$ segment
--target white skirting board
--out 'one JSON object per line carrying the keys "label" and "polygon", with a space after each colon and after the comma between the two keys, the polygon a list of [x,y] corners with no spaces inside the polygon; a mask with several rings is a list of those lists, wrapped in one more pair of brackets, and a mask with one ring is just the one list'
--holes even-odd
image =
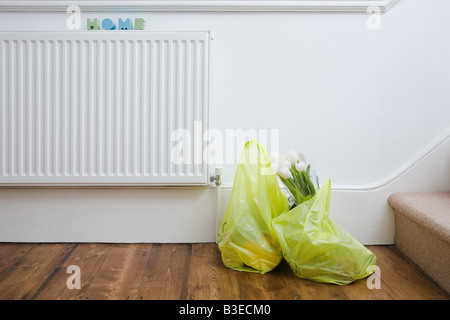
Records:
{"label": "white skirting board", "polygon": [[[88,189],[45,189],[41,188],[25,189],[0,189],[0,242],[115,242],[132,243],[138,242],[175,243],[216,242],[217,229],[228,204],[232,189],[230,185],[219,189],[221,197],[217,195],[218,190],[206,187],[197,187],[154,189]],[[386,201],[391,193],[401,191],[450,191],[450,140],[448,136],[385,183],[364,187],[352,187],[334,186],[331,200],[330,217],[365,245],[376,244],[392,244],[394,240],[394,223],[393,214]],[[221,204],[217,210],[218,199]]]}
{"label": "white skirting board", "polygon": [[119,242],[127,243],[146,242],[165,243],[206,242],[215,241],[214,231],[216,198],[214,189],[204,188],[184,189],[6,189],[0,190],[0,241],[17,242]]}

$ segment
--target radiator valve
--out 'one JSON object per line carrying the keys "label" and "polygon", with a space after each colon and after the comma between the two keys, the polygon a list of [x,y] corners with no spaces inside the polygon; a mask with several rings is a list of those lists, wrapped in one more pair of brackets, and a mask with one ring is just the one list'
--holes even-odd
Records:
{"label": "radiator valve", "polygon": [[215,170],[214,174],[211,174],[210,177],[210,182],[212,186],[217,187],[221,185],[222,184],[221,177],[223,169],[224,168],[217,167],[219,168],[215,168]]}

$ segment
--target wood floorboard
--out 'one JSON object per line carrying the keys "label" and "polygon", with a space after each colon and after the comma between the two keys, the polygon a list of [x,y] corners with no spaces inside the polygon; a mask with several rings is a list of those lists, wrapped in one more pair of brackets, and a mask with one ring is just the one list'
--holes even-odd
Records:
{"label": "wood floorboard", "polygon": [[[0,243],[0,300],[178,300],[380,300],[450,300],[450,296],[427,276],[414,264],[407,259],[393,246],[367,246],[375,254],[381,273],[381,289],[368,289],[366,278],[345,286],[319,283],[296,277],[284,260],[274,271],[262,274],[235,271],[227,268],[222,264],[220,253],[215,243],[181,244],[146,244],[56,243],[43,244],[35,243]],[[79,266],[81,273],[81,289],[68,289],[67,280],[71,274],[67,273],[67,268],[72,265]]]}
{"label": "wood floorboard", "polygon": [[146,265],[138,291],[139,299],[148,300],[164,300],[187,299],[187,278],[188,278],[191,244],[152,244],[147,261]]}
{"label": "wood floorboard", "polygon": [[134,244],[130,245],[132,251],[129,262],[125,271],[123,275],[122,285],[118,287],[115,293],[112,297],[113,299],[122,300],[136,300],[140,298],[139,288],[141,281],[143,275],[146,269],[146,265],[149,255],[151,246],[144,244]]}
{"label": "wood floorboard", "polygon": [[414,264],[400,255],[394,247],[380,246],[376,246],[372,248],[372,251],[379,257],[377,264],[381,270],[381,277],[386,286],[398,295],[400,299],[407,300],[421,300],[428,299],[433,300],[448,299],[449,297],[443,290],[432,281]]}
{"label": "wood floorboard", "polygon": [[60,262],[65,260],[69,252],[77,245],[73,244],[40,244],[34,246],[24,254],[16,264],[6,272],[2,273],[0,280],[0,299],[4,300],[11,299],[18,300],[31,299],[45,283],[49,278]]}
{"label": "wood floorboard", "polygon": [[303,279],[299,279],[291,270],[286,261],[282,261],[280,265],[277,267],[276,271],[280,269],[282,270],[283,277],[292,294],[292,299],[299,300],[347,300],[346,296],[343,292],[341,287],[336,285],[331,284],[327,284],[310,281]]}
{"label": "wood floorboard", "polygon": [[[56,267],[52,277],[48,279],[42,287],[39,293],[32,297],[37,300],[62,300],[81,299],[86,296],[86,292],[92,283],[98,271],[104,260],[108,255],[112,247],[110,244],[78,244],[64,262],[58,264]],[[81,276],[81,289],[77,289],[69,290],[66,284],[67,278],[71,275],[67,273],[67,268],[72,265],[80,266]]]}
{"label": "wood floorboard", "polygon": [[11,268],[17,263],[19,262],[23,255],[24,255],[35,245],[31,243],[21,244],[14,243],[12,244],[0,245],[0,279],[2,276],[2,272],[6,273]]}

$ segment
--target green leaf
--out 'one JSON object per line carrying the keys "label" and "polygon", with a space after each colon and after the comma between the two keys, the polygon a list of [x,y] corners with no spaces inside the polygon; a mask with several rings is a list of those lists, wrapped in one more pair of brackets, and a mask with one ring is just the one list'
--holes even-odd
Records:
{"label": "green leaf", "polygon": [[285,179],[280,176],[279,177],[280,179],[283,183],[288,189],[293,197],[294,197],[296,204],[299,204],[303,202],[304,196],[299,189],[298,189],[292,179]]}

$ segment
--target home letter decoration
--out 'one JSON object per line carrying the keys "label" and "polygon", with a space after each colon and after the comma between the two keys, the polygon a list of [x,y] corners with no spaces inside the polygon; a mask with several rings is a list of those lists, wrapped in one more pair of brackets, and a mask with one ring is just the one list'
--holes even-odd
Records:
{"label": "home letter decoration", "polygon": [[87,21],[87,29],[90,30],[98,30],[100,29],[99,20],[96,18],[94,18],[93,22],[92,20],[88,18]]}
{"label": "home letter decoration", "polygon": [[144,30],[145,24],[145,20],[142,18],[135,18],[134,23],[134,29],[137,30]]}
{"label": "home letter decoration", "polygon": [[102,28],[105,30],[114,30],[116,28],[115,24],[111,19],[107,18],[102,21]]}
{"label": "home letter decoration", "polygon": [[131,25],[131,21],[128,17],[124,22],[121,18],[119,18],[118,23],[118,29],[121,30],[128,30],[132,29]]}

